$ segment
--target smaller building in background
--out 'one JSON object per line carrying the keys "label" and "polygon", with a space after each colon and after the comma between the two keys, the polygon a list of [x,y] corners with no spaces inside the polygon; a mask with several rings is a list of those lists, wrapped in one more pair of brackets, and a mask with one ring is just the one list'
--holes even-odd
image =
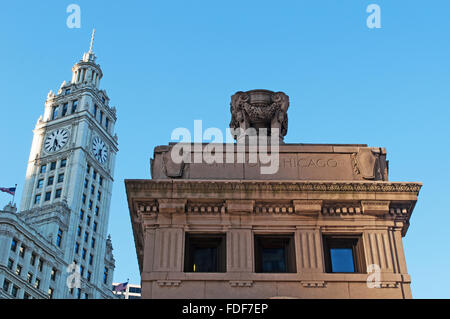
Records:
{"label": "smaller building in background", "polygon": [[141,287],[140,285],[132,284],[127,284],[123,291],[115,291],[118,289],[114,289],[119,285],[123,285],[119,283],[113,283],[113,293],[120,298],[127,299],[141,299]]}

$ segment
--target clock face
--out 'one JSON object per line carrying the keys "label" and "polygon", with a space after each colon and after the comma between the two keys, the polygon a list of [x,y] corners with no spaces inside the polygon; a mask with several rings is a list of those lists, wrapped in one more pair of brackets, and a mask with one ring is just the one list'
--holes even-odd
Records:
{"label": "clock face", "polygon": [[107,159],[108,154],[108,150],[106,145],[99,137],[95,137],[93,141],[92,149],[92,153],[99,163],[104,164]]}
{"label": "clock face", "polygon": [[57,129],[49,134],[45,140],[44,145],[46,151],[49,152],[54,152],[58,151],[62,148],[64,147],[68,140],[69,136],[69,134],[67,130],[63,129]]}

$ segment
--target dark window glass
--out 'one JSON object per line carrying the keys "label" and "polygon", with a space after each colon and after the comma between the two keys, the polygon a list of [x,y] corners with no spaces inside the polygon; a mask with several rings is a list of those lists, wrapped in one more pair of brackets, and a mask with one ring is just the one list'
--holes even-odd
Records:
{"label": "dark window glass", "polygon": [[99,185],[102,186],[103,184],[103,178],[101,175],[99,178]]}
{"label": "dark window glass", "polygon": [[21,275],[22,267],[21,265],[17,265],[16,272],[16,273],[19,277]]}
{"label": "dark window glass", "polygon": [[68,95],[66,94],[70,94],[71,91],[69,87],[68,89],[65,90],[65,94]]}
{"label": "dark window glass", "polygon": [[88,173],[89,175],[90,169],[90,165],[88,164],[86,168],[86,173]]}
{"label": "dark window glass", "polygon": [[105,127],[108,131],[109,127],[109,118],[105,118]]}
{"label": "dark window glass", "polygon": [[77,109],[78,103],[78,102],[76,99],[74,102],[73,100],[72,107],[72,113],[75,113]]}
{"label": "dark window glass", "polygon": [[81,236],[82,229],[81,226],[78,226],[77,235],[80,236]]}
{"label": "dark window glass", "polygon": [[33,267],[35,264],[35,263],[37,256],[33,253],[30,258],[30,263]]}
{"label": "dark window glass", "polygon": [[37,194],[35,197],[35,201],[34,202],[35,204],[39,204],[41,199],[41,194]]}
{"label": "dark window glass", "polygon": [[95,190],[95,186],[93,185],[91,185],[91,194],[94,194]]}
{"label": "dark window glass", "polygon": [[11,251],[15,252],[17,248],[17,241],[16,239],[12,239],[11,246]]}
{"label": "dark window glass", "polygon": [[80,246],[78,242],[76,242],[75,247],[75,253],[78,254],[79,252],[79,248]]}
{"label": "dark window glass", "polygon": [[55,162],[51,162],[50,166],[50,170],[52,171],[56,169],[56,160]]}
{"label": "dark window glass", "polygon": [[43,179],[39,179],[37,184],[37,188],[39,189],[43,187],[43,183],[45,181]]}
{"label": "dark window glass", "polygon": [[186,234],[185,259],[185,272],[226,272],[226,258],[225,235],[221,234]]}
{"label": "dark window glass", "polygon": [[26,247],[22,244],[19,250],[19,255],[22,259],[25,255]]}
{"label": "dark window glass", "polygon": [[107,284],[108,280],[108,269],[106,266],[104,269],[103,279],[103,283],[106,284]]}
{"label": "dark window glass", "polygon": [[83,220],[84,216],[84,210],[81,209],[80,212],[80,220]]}
{"label": "dark window glass", "polygon": [[62,193],[62,189],[57,189],[55,193],[55,198],[60,198]]}
{"label": "dark window glass", "polygon": [[40,173],[42,174],[46,172],[46,165],[42,165],[40,168]]}
{"label": "dark window glass", "polygon": [[255,272],[262,273],[291,273],[296,271],[295,260],[294,238],[293,235],[255,235]]}
{"label": "dark window glass", "polygon": [[94,105],[93,112],[94,118],[96,118],[97,114],[98,107],[95,103]]}
{"label": "dark window glass", "polygon": [[97,230],[97,226],[98,226],[97,222],[94,222],[93,225],[93,231],[96,232]]}
{"label": "dark window glass", "polygon": [[59,107],[57,106],[55,107],[53,107],[52,113],[51,120],[53,120],[57,118],[58,112]]}
{"label": "dark window glass", "polygon": [[31,284],[32,283],[33,275],[33,274],[29,272],[27,275],[27,282]]}
{"label": "dark window glass", "polygon": [[101,200],[101,196],[103,194],[99,191],[98,190],[97,196],[97,200],[100,201]]}
{"label": "dark window glass", "polygon": [[85,179],[84,184],[84,188],[87,188],[89,183],[88,179]]}
{"label": "dark window glass", "polygon": [[53,298],[54,289],[53,288],[49,288],[48,293],[48,295],[49,299],[53,299]]}
{"label": "dark window glass", "polygon": [[62,112],[62,116],[65,116],[67,113],[68,107],[68,103],[66,103],[63,105]]}
{"label": "dark window glass", "polygon": [[40,271],[40,273],[43,269],[43,260],[41,259],[39,259],[38,264],[38,271]]}
{"label": "dark window glass", "polygon": [[86,196],[84,193],[82,196],[82,203],[85,204],[86,202]]}
{"label": "dark window glass", "polygon": [[129,292],[132,293],[141,293],[141,288],[135,287],[129,287]]}
{"label": "dark window glass", "polygon": [[54,180],[54,176],[49,176],[47,182],[47,186],[53,185]]}
{"label": "dark window glass", "polygon": [[95,215],[98,216],[99,214],[99,206],[96,206],[95,211]]}
{"label": "dark window glass", "polygon": [[58,176],[58,183],[62,183],[64,180],[64,173],[60,174]]}
{"label": "dark window glass", "polygon": [[60,168],[62,168],[66,167],[67,163],[67,159],[62,159],[60,164]]}
{"label": "dark window glass", "polygon": [[54,268],[52,268],[51,273],[51,280],[54,281],[56,280],[57,270]]}
{"label": "dark window glass", "polygon": [[3,290],[7,292],[9,291],[10,283],[11,285],[10,281],[9,281],[6,279],[4,279],[3,286]]}
{"label": "dark window glass", "polygon": [[10,259],[8,261],[8,267],[11,271],[13,268],[14,260]]}
{"label": "dark window glass", "polygon": [[339,236],[333,235],[333,236],[324,236],[324,246],[325,264],[326,272],[331,273],[358,273],[365,272],[365,264],[362,240],[359,236]]}
{"label": "dark window glass", "polygon": [[17,296],[19,289],[17,286],[13,285],[13,287],[11,291],[11,293],[13,297],[17,297]]}
{"label": "dark window glass", "polygon": [[95,242],[96,242],[95,238],[92,238],[91,241],[91,247],[94,248],[95,248]]}
{"label": "dark window glass", "polygon": [[89,265],[92,265],[93,263],[93,257],[92,253],[89,257]]}
{"label": "dark window glass", "polygon": [[45,201],[49,201],[51,198],[51,192],[46,192],[45,197]]}
{"label": "dark window glass", "polygon": [[61,247],[62,237],[63,233],[61,229],[59,229],[57,234],[56,245],[59,247]]}

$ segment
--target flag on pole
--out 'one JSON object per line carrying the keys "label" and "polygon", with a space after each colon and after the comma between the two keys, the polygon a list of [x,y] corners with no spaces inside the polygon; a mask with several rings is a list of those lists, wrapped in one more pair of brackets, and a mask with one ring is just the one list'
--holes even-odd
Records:
{"label": "flag on pole", "polygon": [[124,282],[126,283],[122,283],[118,285],[114,286],[114,291],[118,292],[125,291],[126,291],[126,288],[128,284],[128,282]]}
{"label": "flag on pole", "polygon": [[0,187],[0,191],[4,192],[9,193],[9,194],[14,196],[15,195],[16,187],[8,188]]}

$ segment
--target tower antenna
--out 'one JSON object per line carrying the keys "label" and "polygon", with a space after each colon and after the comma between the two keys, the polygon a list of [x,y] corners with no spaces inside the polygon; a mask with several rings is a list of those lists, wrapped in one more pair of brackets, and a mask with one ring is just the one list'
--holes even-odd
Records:
{"label": "tower antenna", "polygon": [[93,45],[95,33],[95,28],[93,28],[93,30],[91,38],[89,53],[93,53],[92,48],[93,50]]}

